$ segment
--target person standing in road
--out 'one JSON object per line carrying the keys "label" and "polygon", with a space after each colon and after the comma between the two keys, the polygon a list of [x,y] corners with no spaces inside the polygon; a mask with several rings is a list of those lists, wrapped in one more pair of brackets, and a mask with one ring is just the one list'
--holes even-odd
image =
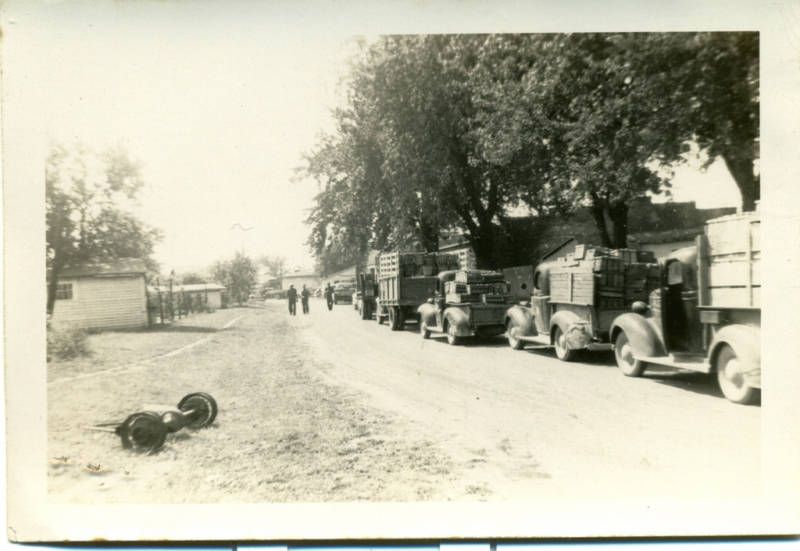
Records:
{"label": "person standing in road", "polygon": [[334,299],[333,295],[334,291],[332,285],[328,282],[324,292],[328,309],[329,311],[333,309]]}
{"label": "person standing in road", "polygon": [[291,284],[287,292],[288,303],[289,311],[290,315],[296,315],[296,304],[298,296],[297,290],[293,287],[295,286]]}
{"label": "person standing in road", "polygon": [[311,294],[309,290],[304,284],[301,293],[301,298],[303,313],[308,315],[309,311],[309,298]]}

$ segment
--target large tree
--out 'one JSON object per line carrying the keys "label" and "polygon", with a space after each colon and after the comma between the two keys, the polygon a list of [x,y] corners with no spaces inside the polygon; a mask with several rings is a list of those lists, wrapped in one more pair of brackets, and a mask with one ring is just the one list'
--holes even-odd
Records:
{"label": "large tree", "polygon": [[760,179],[754,166],[759,157],[759,34],[755,32],[726,32],[722,33],[702,33],[690,36],[691,57],[684,71],[688,76],[683,80],[684,110],[675,116],[683,115],[683,120],[688,132],[708,155],[708,165],[719,157],[723,160],[741,192],[743,210],[754,210],[756,201],[760,199]]}
{"label": "large tree", "polygon": [[49,275],[47,311],[52,314],[55,302],[55,292],[59,275],[65,266],[78,262],[105,261],[127,257],[143,259],[149,271],[158,271],[158,266],[152,256],[155,243],[160,239],[160,232],[139,220],[133,212],[138,194],[143,184],[140,166],[122,150],[118,149],[99,154],[82,147],[71,149],[54,145],[47,159],[45,172],[46,200],[46,256]]}

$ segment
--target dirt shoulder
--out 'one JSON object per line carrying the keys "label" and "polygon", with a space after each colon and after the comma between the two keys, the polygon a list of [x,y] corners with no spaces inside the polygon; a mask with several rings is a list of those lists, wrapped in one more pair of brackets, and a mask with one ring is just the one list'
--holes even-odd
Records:
{"label": "dirt shoulder", "polygon": [[[440,499],[453,468],[448,456],[431,441],[409,439],[403,420],[363,405],[358,393],[325,383],[319,376],[327,360],[311,357],[297,333],[307,321],[300,317],[288,319],[280,309],[247,309],[241,319],[230,328],[203,333],[209,340],[184,352],[159,359],[137,369],[69,380],[49,386],[49,489],[52,500],[85,503],[168,503],[357,501],[362,500],[398,501]],[[81,426],[108,420],[122,419],[146,403],[173,404],[186,393],[201,390],[212,393],[221,407],[214,426],[195,432],[184,430],[170,436],[161,452],[150,456],[123,451],[115,435],[84,431]],[[168,352],[160,334],[146,348]],[[108,358],[98,358],[97,348],[94,359],[101,367],[110,365]],[[174,349],[186,344],[181,337],[173,341]]]}

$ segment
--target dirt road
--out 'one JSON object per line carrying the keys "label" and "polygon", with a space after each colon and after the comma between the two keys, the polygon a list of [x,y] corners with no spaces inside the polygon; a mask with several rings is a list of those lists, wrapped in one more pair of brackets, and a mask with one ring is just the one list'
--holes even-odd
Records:
{"label": "dirt road", "polygon": [[[627,498],[645,495],[707,497],[750,495],[759,487],[759,408],[735,406],[720,398],[713,382],[695,375],[652,375],[636,380],[622,377],[608,356],[594,356],[587,362],[563,364],[546,352],[513,352],[502,339],[451,347],[441,340],[425,341],[411,329],[396,334],[372,321],[361,321],[350,306],[338,306],[329,313],[321,301],[312,301],[310,316],[288,317],[283,302],[192,317],[175,326],[176,345],[170,352],[162,332],[154,336],[159,353],[147,353],[148,335],[103,337],[107,350],[115,340],[132,343],[121,366],[97,356],[78,365],[50,365],[49,416],[50,497],[67,502],[187,502],[507,500],[541,497]],[[193,389],[211,392],[220,404],[219,418],[210,429],[173,434],[161,452],[148,457],[123,451],[113,435],[85,432],[80,426],[103,420],[122,418],[145,403],[173,403]]]}

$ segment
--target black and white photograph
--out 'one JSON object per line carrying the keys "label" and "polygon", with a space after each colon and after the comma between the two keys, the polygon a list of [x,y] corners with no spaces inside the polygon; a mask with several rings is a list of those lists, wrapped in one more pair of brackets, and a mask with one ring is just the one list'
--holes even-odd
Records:
{"label": "black and white photograph", "polygon": [[778,535],[800,532],[796,334],[798,245],[797,158],[798,6],[781,1],[760,12],[756,2],[654,5],[612,4],[604,14],[584,3],[366,2],[9,2],[2,7],[5,329],[9,536],[12,541],[431,538]]}

